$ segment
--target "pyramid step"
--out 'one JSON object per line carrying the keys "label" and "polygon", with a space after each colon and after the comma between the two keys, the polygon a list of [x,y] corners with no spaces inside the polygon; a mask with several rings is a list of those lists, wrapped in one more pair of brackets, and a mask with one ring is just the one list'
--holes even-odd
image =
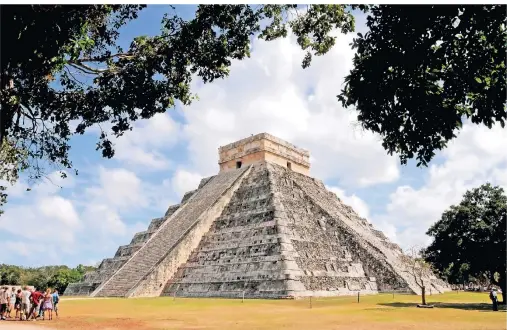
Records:
{"label": "pyramid step", "polygon": [[152,272],[152,271],[178,243],[183,237],[196,223],[200,215],[213,205],[245,172],[250,167],[243,167],[243,168],[222,173],[216,176],[208,183],[192,195],[186,203],[174,213],[170,220],[163,223],[157,232],[152,235],[148,241],[132,256],[130,260],[123,265],[109,280],[104,283],[94,292],[93,296],[125,296],[129,295],[129,291],[135,288],[143,278]]}

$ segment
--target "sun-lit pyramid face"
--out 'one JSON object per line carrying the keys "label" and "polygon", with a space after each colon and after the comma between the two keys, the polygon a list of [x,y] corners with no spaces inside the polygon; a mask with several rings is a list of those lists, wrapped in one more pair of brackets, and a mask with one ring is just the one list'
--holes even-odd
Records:
{"label": "sun-lit pyramid face", "polygon": [[266,133],[261,133],[235,142],[219,148],[219,158],[220,172],[226,171],[254,163],[265,162],[273,163],[290,169],[301,174],[309,175],[310,166],[309,159],[309,151],[297,147],[283,140]]}

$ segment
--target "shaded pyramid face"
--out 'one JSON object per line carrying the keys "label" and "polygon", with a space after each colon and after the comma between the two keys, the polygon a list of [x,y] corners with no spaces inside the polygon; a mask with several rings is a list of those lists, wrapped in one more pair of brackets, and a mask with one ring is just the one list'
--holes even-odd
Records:
{"label": "shaded pyramid face", "polygon": [[[128,246],[120,247],[114,259],[106,259],[95,273],[87,274],[83,282],[70,285],[64,294],[89,294],[93,296],[112,296],[125,297],[171,295],[194,297],[242,297],[277,298],[311,296],[330,296],[398,290],[420,293],[420,289],[405,271],[399,259],[402,254],[400,248],[344,204],[319,181],[281,166],[267,162],[258,162],[244,167],[221,172],[214,177],[203,179],[198,189],[187,194],[179,205],[171,207],[163,218],[153,220],[148,231],[138,234]],[[438,292],[448,291],[448,286],[442,281],[432,277],[427,291]]]}

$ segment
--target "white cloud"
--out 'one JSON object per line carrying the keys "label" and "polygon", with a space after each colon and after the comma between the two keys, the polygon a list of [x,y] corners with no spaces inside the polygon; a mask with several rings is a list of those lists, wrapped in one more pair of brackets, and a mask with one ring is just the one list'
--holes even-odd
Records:
{"label": "white cloud", "polygon": [[374,217],[374,223],[390,224],[391,230],[396,227],[394,239],[406,248],[414,245],[426,245],[432,240],[424,234],[434,222],[440,219],[441,214],[452,205],[460,202],[464,193],[468,190],[478,187],[488,181],[495,185],[499,185],[507,189],[507,153],[504,148],[507,144],[507,130],[497,126],[492,129],[467,123],[458,137],[441,153],[445,160],[441,165],[430,165],[428,176],[423,186],[417,189],[410,186],[400,186],[390,196],[390,202],[387,206],[385,214]]}
{"label": "white cloud", "polygon": [[98,171],[99,179],[99,184],[88,188],[86,188],[86,192],[95,203],[103,203],[111,206],[120,208],[141,207],[146,207],[148,203],[147,195],[143,194],[141,181],[134,172],[121,168],[108,169],[101,166]]}
{"label": "white cloud", "polygon": [[349,45],[353,36],[338,35],[336,46],[326,56],[314,58],[311,68],[303,70],[301,64],[304,54],[297,44],[294,37],[268,42],[256,39],[253,45],[252,58],[233,62],[230,77],[210,84],[195,83],[194,88],[200,99],[184,109],[186,124],[183,129],[193,170],[207,176],[217,172],[217,147],[257,133],[267,132],[310,150],[312,157],[312,175],[325,180],[338,178],[346,186],[367,186],[383,182],[392,182],[399,177],[398,160],[394,157],[388,156],[376,136],[368,132],[363,132],[356,126],[357,114],[353,111],[342,108],[336,98],[343,83],[344,77],[352,67],[353,52]]}
{"label": "white cloud", "polygon": [[[55,171],[42,178],[41,181],[34,185],[32,189],[37,195],[42,196],[53,195],[59,191],[63,188],[72,188],[75,183],[74,177],[65,171]],[[66,178],[62,177],[62,173],[66,173]]]}
{"label": "white cloud", "polygon": [[172,188],[176,192],[178,196],[182,197],[186,192],[193,190],[197,188],[203,176],[197,173],[190,172],[182,169],[178,169],[175,173],[171,181]]}
{"label": "white cloud", "polygon": [[353,208],[356,213],[363,218],[368,219],[369,217],[369,208],[367,204],[360,198],[356,194],[347,195],[344,190],[337,187],[325,187],[330,191],[336,194],[341,200],[345,204]]}
{"label": "white cloud", "polygon": [[4,180],[0,180],[0,185],[7,187],[7,192],[9,196],[9,198],[15,198],[22,197],[25,193],[29,187],[26,183],[19,180],[13,185],[12,185]]}
{"label": "white cloud", "polygon": [[15,254],[24,257],[28,257],[35,250],[36,250],[34,245],[33,244],[29,244],[19,241],[16,242],[12,241],[3,241],[2,244],[4,251],[7,251],[13,254]]}
{"label": "white cloud", "polygon": [[[126,132],[117,139],[112,134],[110,138],[114,146],[115,152],[114,158],[123,164],[121,165],[133,168],[137,171],[154,171],[170,169],[173,165],[173,161],[167,158],[163,151],[169,150],[175,146],[180,141],[182,128],[180,123],[176,122],[169,113],[157,113],[152,118],[145,120],[138,120],[133,125],[133,129]],[[97,135],[101,132],[99,126],[93,126],[86,132]],[[112,124],[108,123],[102,125],[102,129],[110,134]]]}
{"label": "white cloud", "polygon": [[173,147],[178,141],[181,135],[180,131],[181,129],[180,124],[174,121],[168,113],[157,114],[148,120],[136,122],[133,130],[126,133],[121,137],[115,141],[115,158],[129,164],[140,165],[155,170],[167,169],[172,165],[172,161],[168,159],[165,155],[156,149],[164,149]]}
{"label": "white cloud", "polygon": [[[9,207],[2,217],[2,229],[10,233],[23,237],[27,243],[31,243],[40,242],[40,239],[47,238],[46,245],[59,244],[63,247],[68,248],[72,247],[75,240],[75,235],[76,231],[79,227],[79,219],[73,206],[66,200],[57,196],[36,198],[33,204],[27,205]],[[52,211],[50,207],[56,207]]]}
{"label": "white cloud", "polygon": [[46,197],[39,200],[38,207],[41,215],[46,218],[52,218],[60,222],[64,226],[72,228],[78,228],[80,224],[79,216],[75,210],[73,204],[68,200],[59,196],[53,196],[51,197]]}
{"label": "white cloud", "polygon": [[[104,257],[111,256],[119,245],[128,244],[135,232],[146,230],[151,217],[145,217],[136,221],[125,221],[125,216],[134,211],[149,212],[150,208],[159,208],[160,216],[168,205],[161,205],[157,196],[164,195],[163,200],[168,196],[160,193],[168,188],[163,184],[158,186],[141,180],[136,174],[126,169],[98,167],[93,176],[97,180],[87,181],[83,180],[78,183],[71,178],[62,181],[56,173],[50,174],[51,182],[43,181],[34,187],[32,192],[24,194],[22,202],[8,203],[4,214],[1,218],[2,224],[0,234],[12,256],[22,257],[22,264],[38,265],[50,263],[61,263],[63,259],[71,256],[90,253]],[[80,255],[74,260],[78,263],[83,262]],[[60,185],[70,189],[59,189]]]}

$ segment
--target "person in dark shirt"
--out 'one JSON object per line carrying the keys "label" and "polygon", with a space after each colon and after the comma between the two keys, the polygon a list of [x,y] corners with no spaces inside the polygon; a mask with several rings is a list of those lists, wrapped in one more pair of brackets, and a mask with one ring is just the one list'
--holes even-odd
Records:
{"label": "person in dark shirt", "polygon": [[22,290],[20,289],[18,289],[15,296],[15,302],[14,306],[15,312],[15,319],[19,318],[21,321],[22,312],[21,314],[22,302]]}

